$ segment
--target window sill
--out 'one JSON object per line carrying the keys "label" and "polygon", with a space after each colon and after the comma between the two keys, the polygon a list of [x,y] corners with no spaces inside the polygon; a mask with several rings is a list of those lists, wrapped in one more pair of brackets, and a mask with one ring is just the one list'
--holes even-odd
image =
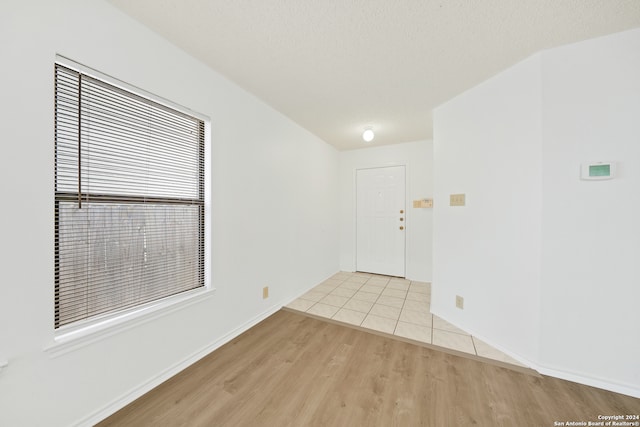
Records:
{"label": "window sill", "polygon": [[171,297],[125,312],[116,314],[67,329],[55,333],[52,342],[43,349],[51,358],[55,358],[113,335],[130,329],[206,300],[213,296],[215,288],[195,290]]}

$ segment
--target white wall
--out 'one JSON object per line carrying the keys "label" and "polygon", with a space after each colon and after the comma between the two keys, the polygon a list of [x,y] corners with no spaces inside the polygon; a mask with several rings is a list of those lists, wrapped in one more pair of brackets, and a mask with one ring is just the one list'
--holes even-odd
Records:
{"label": "white wall", "polygon": [[[4,201],[0,220],[2,284],[0,288],[0,360],[7,359],[10,365],[0,371],[0,425],[15,426],[92,424],[153,384],[208,351],[338,270],[338,152],[288,119],[102,1],[68,0],[25,2],[18,0],[0,3],[0,76],[5,83],[2,94],[0,129],[3,150],[0,159],[0,183]],[[54,355],[43,350],[53,339],[53,64],[57,53],[206,115],[212,118],[213,222],[212,271],[216,291],[212,297],[149,322],[142,323],[66,353]],[[262,300],[262,286],[270,285],[270,299]]]}
{"label": "white wall", "polygon": [[[435,113],[435,160],[436,208],[434,212],[434,255],[433,311],[539,368],[544,373],[640,397],[640,331],[639,288],[640,228],[636,213],[640,211],[640,50],[640,30],[634,30],[546,51],[522,62],[438,108]],[[579,180],[580,163],[591,160],[618,160],[620,175],[612,181],[590,182]],[[468,204],[465,208],[443,207],[439,201],[454,192],[466,192]],[[454,295],[459,292],[465,297],[465,311],[452,309]]]}
{"label": "white wall", "polygon": [[[547,368],[589,378],[596,386],[601,382],[615,385],[621,391],[632,389],[640,398],[640,97],[640,29],[551,50],[542,54],[543,144],[542,282],[541,347],[540,364]],[[580,162],[610,159],[619,163],[619,177],[609,181],[583,181],[579,179]]]}
{"label": "white wall", "polygon": [[[541,158],[540,135],[540,60],[534,57],[506,71],[437,108],[434,112],[435,205],[434,210],[434,272],[432,292],[432,312],[510,353],[528,359],[536,358],[539,320],[539,295],[541,186],[540,165]],[[449,207],[449,194],[466,194],[466,207]],[[455,307],[455,295],[464,297],[464,311]]]}
{"label": "white wall", "polygon": [[363,168],[406,165],[406,199],[407,203],[406,216],[406,277],[411,280],[431,282],[432,272],[432,209],[412,208],[412,200],[432,198],[433,186],[433,154],[432,141],[428,140],[340,152],[339,157],[340,233],[340,269],[346,271],[355,271],[356,265],[355,203],[355,170]]}

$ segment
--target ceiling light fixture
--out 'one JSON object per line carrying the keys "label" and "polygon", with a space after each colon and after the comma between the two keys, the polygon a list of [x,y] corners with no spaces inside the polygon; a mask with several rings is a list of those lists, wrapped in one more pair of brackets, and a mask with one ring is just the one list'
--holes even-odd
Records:
{"label": "ceiling light fixture", "polygon": [[366,142],[371,142],[374,138],[375,135],[373,130],[370,128],[366,128],[363,133],[362,136],[363,140]]}

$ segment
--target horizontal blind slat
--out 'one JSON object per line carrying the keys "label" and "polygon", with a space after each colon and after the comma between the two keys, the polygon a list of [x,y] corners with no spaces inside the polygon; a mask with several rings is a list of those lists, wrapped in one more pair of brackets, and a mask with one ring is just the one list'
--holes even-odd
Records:
{"label": "horizontal blind slat", "polygon": [[[55,238],[56,328],[94,316],[126,309],[204,286],[204,124],[201,120],[88,76],[56,64],[55,88],[56,182]],[[82,209],[78,207],[78,177],[81,171]]]}

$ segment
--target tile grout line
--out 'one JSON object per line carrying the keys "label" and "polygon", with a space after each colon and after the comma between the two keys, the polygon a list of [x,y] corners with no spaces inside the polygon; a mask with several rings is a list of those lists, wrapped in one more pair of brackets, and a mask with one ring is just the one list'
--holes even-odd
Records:
{"label": "tile grout line", "polygon": [[[348,303],[353,300],[354,300],[354,296],[359,292],[360,292],[362,288],[373,276],[371,276],[366,278],[365,282],[362,282],[359,287],[354,293],[351,297],[348,298],[348,299],[342,307],[340,307],[338,311],[343,308]],[[370,312],[371,309],[369,309],[369,312],[365,313],[365,317],[363,319],[357,326],[362,326],[362,324]],[[348,279],[344,279],[343,283],[347,281],[348,281]],[[350,310],[353,311],[358,312],[360,311],[354,310]],[[363,300],[355,299],[358,301],[362,301]],[[375,302],[371,304],[373,308],[373,305]],[[368,301],[363,301],[366,302],[370,302]],[[333,315],[331,318],[333,319]],[[352,276],[349,277],[353,277],[353,274]],[[356,283],[358,282],[353,282]]]}
{"label": "tile grout line", "polygon": [[[315,301],[314,304],[313,304],[306,310],[304,311],[308,313],[312,308],[320,302],[321,301]],[[343,279],[339,282],[341,283],[332,290],[334,290],[339,287],[342,283],[343,283],[348,279]],[[321,298],[322,299],[331,294],[331,291]],[[318,285],[316,285],[315,287],[310,290],[313,291]],[[322,317],[326,317],[327,316],[320,316]],[[330,319],[333,317],[327,317],[330,318]],[[313,314],[312,312],[311,314]]]}
{"label": "tile grout line", "polygon": [[[364,285],[369,279],[367,277],[367,280],[361,284],[360,285],[360,286],[351,297],[348,298],[348,299],[338,311],[336,314],[342,309],[343,309],[346,304],[353,300],[353,296],[357,294]],[[357,325],[361,327],[361,323]],[[355,311],[357,310],[353,310],[351,311]],[[332,318],[333,320],[333,315]],[[346,280],[345,281],[346,283]],[[335,314],[334,315],[335,317]],[[364,319],[363,320],[364,322]]]}
{"label": "tile grout line", "polygon": [[[391,283],[391,279],[389,279],[389,280],[385,286],[385,287],[380,295],[381,297],[384,292],[387,289],[391,290],[391,288],[388,288]],[[392,335],[395,335],[395,331],[396,331],[399,318],[400,315],[398,315],[398,319],[395,320],[395,324],[393,330]],[[383,305],[388,306],[385,304],[380,304]],[[404,305],[404,300],[403,302],[403,307]],[[392,307],[392,308],[394,307],[390,306],[388,307]],[[402,308],[399,309],[402,310]]]}
{"label": "tile grout line", "polygon": [[[380,298],[389,287],[391,280],[389,279],[380,292],[377,297],[372,303],[371,307],[365,314],[365,318],[357,325],[362,327],[362,325],[368,316],[373,314],[371,312],[374,306],[377,304],[387,307],[400,309],[400,313],[396,319],[388,318],[395,321],[394,330],[392,334],[395,335],[396,330],[400,320],[400,316],[406,305],[406,302],[409,301],[408,296],[411,286],[411,281],[409,281],[409,285],[405,293],[405,297],[403,300],[402,307],[396,307],[382,303],[378,303]],[[361,291],[364,286],[375,276],[370,276],[366,278],[365,282],[359,283],[357,281],[352,283],[360,285],[357,290],[349,289],[355,292],[351,297],[344,297],[349,299],[340,307],[329,304],[325,304],[339,309],[332,316],[320,316],[330,319],[334,319],[334,316],[350,301],[355,300],[367,302],[371,302],[369,301],[359,300],[354,298],[355,294]],[[331,295],[334,290],[340,287],[355,275],[352,275],[340,280],[340,284],[336,286],[333,290],[322,297],[321,300],[327,296]],[[431,315],[432,319],[430,330],[431,334],[431,343],[433,343],[434,328],[433,323],[433,314],[429,312],[428,315]],[[316,301],[307,311],[311,310],[317,304],[321,303],[321,301]],[[417,323],[409,322],[411,324],[415,326],[423,326]],[[386,319],[388,317],[378,316]],[[392,290],[400,290],[395,288]],[[423,301],[416,301],[421,303]],[[399,297],[394,297],[399,299]]]}
{"label": "tile grout line", "polygon": [[408,290],[410,289],[410,284],[407,290],[401,309],[400,307],[400,313],[397,320],[396,319],[396,324],[394,330],[394,336],[396,333],[397,329],[400,319],[403,310],[406,303],[408,294]]}
{"label": "tile grout line", "polygon": [[[351,297],[349,297],[342,306],[334,306],[330,304],[325,304],[338,308],[338,310],[331,317],[323,316],[334,320],[335,315],[350,301],[355,300],[366,302],[370,302],[368,301],[359,300],[354,298],[355,294],[361,291],[364,286],[375,276],[367,276],[365,282],[360,283],[354,282],[352,283],[360,285]],[[372,308],[376,305],[386,289],[390,289],[391,279],[387,279],[386,283],[382,288],[381,292],[373,302],[371,307],[368,312],[365,313],[365,318],[357,325],[362,327],[362,324],[371,313]],[[403,299],[402,307],[399,307],[400,313],[396,319],[388,318],[395,321],[394,331],[393,334],[395,334],[398,325],[400,321],[400,317],[408,299],[408,293],[410,290],[412,281],[409,281],[409,284],[406,290],[401,290],[406,293]],[[339,280],[340,284],[335,287],[332,291],[340,287],[351,278],[355,276],[352,274],[343,279]],[[306,312],[310,310],[316,305],[320,303],[325,297],[331,295],[330,291],[319,301],[314,302],[314,304],[307,309]],[[399,308],[381,303],[379,303],[383,306],[393,308]],[[410,321],[410,324],[417,326],[423,326]],[[432,335],[433,333],[433,327],[431,327]],[[361,278],[366,276],[357,276]],[[393,290],[399,290],[394,288]]]}
{"label": "tile grout line", "polygon": [[363,326],[362,325],[369,315],[371,311],[371,310],[376,303],[379,298],[381,294],[379,294],[376,298],[376,300],[372,302],[372,304],[359,326]]}
{"label": "tile grout line", "polygon": [[[333,319],[336,314],[342,309],[347,302],[351,300],[351,297],[349,297],[345,303],[341,306],[337,308],[339,309],[330,317],[328,318]],[[340,287],[345,283],[347,282],[350,277],[353,277],[353,274],[341,282],[334,290]],[[354,294],[355,296],[355,293]]]}
{"label": "tile grout line", "polygon": [[388,281],[383,288],[383,289],[379,295],[377,296],[375,301],[373,301],[371,307],[370,307],[368,312],[365,314],[365,318],[364,318],[359,326],[362,326],[362,322],[363,324],[364,322],[371,313],[372,308],[376,305],[378,300],[386,288]]}
{"label": "tile grout line", "polygon": [[[366,276],[357,276],[364,278],[364,282],[360,283],[356,281],[352,282],[359,287],[356,289],[347,288],[355,293],[350,297],[343,297],[347,299],[343,305],[339,307],[329,304],[325,304],[337,309],[336,313],[330,316],[317,316],[333,320],[334,316],[347,304],[351,301],[356,301],[369,303],[372,305],[367,312],[361,312],[357,310],[350,310],[364,314],[364,319],[359,323],[350,323],[353,325],[358,326],[375,331],[382,331],[375,329],[362,326],[363,323],[369,315],[372,315],[371,311],[376,304],[390,308],[399,309],[400,313],[396,319],[388,318],[384,316],[378,316],[391,320],[395,320],[395,326],[391,335],[395,335],[400,321],[400,317],[405,309],[410,310],[406,307],[407,301],[415,301],[422,304],[423,301],[410,300],[407,294],[411,291],[412,281],[410,281],[403,300],[401,307],[397,307],[390,305],[379,303],[379,299],[382,297],[384,292],[388,289],[391,284],[391,279],[387,279],[386,284],[381,287],[380,292],[373,301],[367,301],[353,298],[359,292],[366,292],[361,289],[371,281],[369,280],[379,277],[389,277],[378,275],[370,275]],[[435,328],[434,323],[435,314],[431,313],[429,300],[429,309],[426,315],[431,317],[430,336],[431,340],[430,344],[434,346],[435,329],[447,333],[452,333],[457,335],[470,336],[474,351],[474,353],[469,353],[480,357],[477,348],[474,337],[464,331],[459,332],[446,329]],[[320,300],[324,299],[327,295],[332,295],[332,292],[339,288],[351,278],[354,277],[354,273],[348,273],[346,277],[342,278],[334,278],[332,277],[326,280],[331,279],[338,283],[330,292],[322,291],[316,291],[323,295]],[[307,300],[301,297],[299,298],[305,301],[313,303],[305,312],[307,313],[321,301]],[[423,327],[420,323],[406,322],[414,326]],[[455,349],[456,348],[444,345],[443,348]],[[489,358],[500,361],[502,359],[494,358]],[[431,295],[429,287],[427,295]],[[379,289],[380,286],[373,286]],[[422,340],[416,340],[419,342]],[[422,292],[417,293],[422,294]],[[394,297],[399,299],[399,297]],[[421,312],[421,310],[416,311]]]}

